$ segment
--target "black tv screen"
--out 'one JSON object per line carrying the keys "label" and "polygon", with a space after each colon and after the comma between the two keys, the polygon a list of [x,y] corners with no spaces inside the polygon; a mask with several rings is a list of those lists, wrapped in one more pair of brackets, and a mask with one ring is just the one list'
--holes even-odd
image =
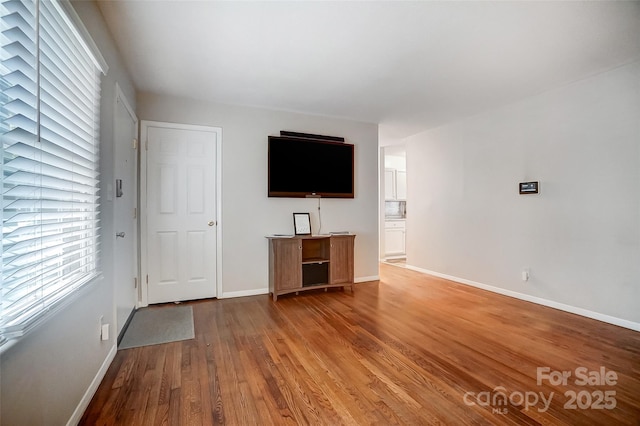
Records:
{"label": "black tv screen", "polygon": [[295,197],[318,196],[332,198],[354,198],[354,146],[346,143],[323,141],[277,136],[268,136],[268,197]]}

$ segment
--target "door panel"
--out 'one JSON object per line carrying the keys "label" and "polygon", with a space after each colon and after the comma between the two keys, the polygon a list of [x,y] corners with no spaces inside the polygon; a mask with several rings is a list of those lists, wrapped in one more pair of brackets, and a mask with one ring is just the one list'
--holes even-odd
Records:
{"label": "door panel", "polygon": [[354,250],[354,236],[337,237],[333,236],[331,237],[330,258],[330,284],[348,283],[353,282],[354,276],[353,254]]}
{"label": "door panel", "polygon": [[178,127],[173,129],[169,124],[161,126],[149,126],[147,130],[146,229],[147,243],[148,303],[158,303],[216,297],[216,241],[217,237],[216,198],[216,157],[219,132],[214,129],[210,131]]}
{"label": "door panel", "polygon": [[204,256],[206,249],[206,233],[199,231],[189,231],[187,234],[187,257],[189,262],[188,266],[188,280],[193,283],[197,280],[202,280],[206,279],[206,266],[207,262]]}
{"label": "door panel", "polygon": [[302,259],[302,251],[300,239],[283,239],[281,240],[273,240],[273,244],[278,245],[274,251],[274,269],[280,273],[275,278],[280,290],[289,289],[302,288],[302,269],[301,265]]}
{"label": "door panel", "polygon": [[156,242],[158,249],[157,251],[158,255],[159,272],[157,277],[160,284],[176,284],[178,281],[177,271],[178,273],[178,259],[177,255],[179,251],[178,244],[178,236],[177,232],[158,232],[155,234],[157,238]]}
{"label": "door panel", "polygon": [[114,195],[114,230],[122,236],[115,237],[115,250],[114,257],[115,261],[114,282],[116,317],[116,335],[119,335],[131,313],[135,309],[138,299],[138,292],[135,285],[137,281],[138,271],[137,229],[135,213],[137,205],[137,143],[133,143],[137,136],[137,119],[120,93],[116,97],[114,128],[115,161],[114,178],[122,181],[122,192],[121,196]]}

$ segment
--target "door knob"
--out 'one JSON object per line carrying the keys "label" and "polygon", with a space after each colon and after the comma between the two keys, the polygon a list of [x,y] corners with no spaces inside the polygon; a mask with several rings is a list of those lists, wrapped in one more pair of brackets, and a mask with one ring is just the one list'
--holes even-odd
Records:
{"label": "door knob", "polygon": [[125,232],[118,232],[117,234],[116,232],[116,237],[124,238],[125,236]]}
{"label": "door knob", "polygon": [[208,226],[213,226],[217,223],[214,221],[209,221],[208,224]]}

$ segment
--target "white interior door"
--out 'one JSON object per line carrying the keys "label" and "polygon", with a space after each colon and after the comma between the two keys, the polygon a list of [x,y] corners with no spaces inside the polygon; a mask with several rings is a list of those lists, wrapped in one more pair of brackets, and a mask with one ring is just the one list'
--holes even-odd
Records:
{"label": "white interior door", "polygon": [[159,303],[217,297],[216,277],[217,259],[216,247],[217,241],[217,181],[217,155],[221,132],[219,128],[207,128],[199,126],[172,125],[167,123],[143,123],[143,135],[146,139],[146,213],[144,217],[146,224],[146,269],[148,277],[148,303]]}
{"label": "white interior door", "polygon": [[115,250],[114,292],[116,315],[116,330],[119,335],[127,320],[135,308],[138,301],[137,279],[138,275],[137,222],[136,214],[137,198],[137,119],[121,91],[117,88],[114,125],[115,163],[114,180],[114,226],[116,233],[114,246]]}

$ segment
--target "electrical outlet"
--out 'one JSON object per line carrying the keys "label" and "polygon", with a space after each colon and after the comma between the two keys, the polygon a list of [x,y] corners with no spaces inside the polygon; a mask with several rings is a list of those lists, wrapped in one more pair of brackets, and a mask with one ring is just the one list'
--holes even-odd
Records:
{"label": "electrical outlet", "polygon": [[530,269],[528,268],[524,268],[522,271],[522,281],[528,281],[530,277]]}

